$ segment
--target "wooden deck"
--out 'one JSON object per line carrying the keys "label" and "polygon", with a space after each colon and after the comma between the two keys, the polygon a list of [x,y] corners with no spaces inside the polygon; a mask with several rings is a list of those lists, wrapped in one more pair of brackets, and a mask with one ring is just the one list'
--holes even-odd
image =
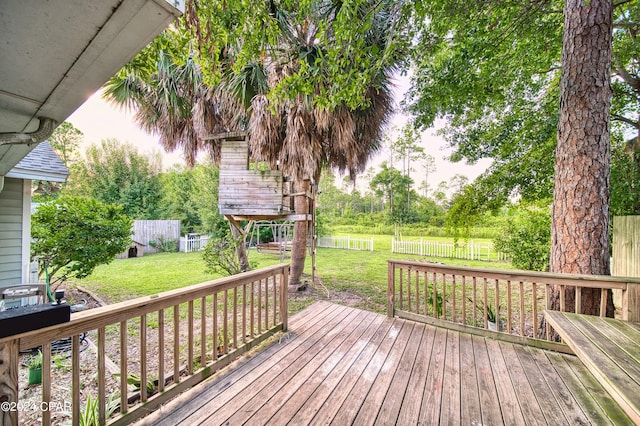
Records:
{"label": "wooden deck", "polygon": [[601,317],[554,311],[545,311],[545,317],[563,339],[573,350],[586,367],[599,381],[618,403],[636,423],[640,425],[640,324]]}
{"label": "wooden deck", "polygon": [[237,361],[229,368],[192,389],[142,420],[142,424],[182,425],[217,424],[397,424],[401,425],[468,424],[472,425],[567,424],[633,424],[630,420],[576,357],[527,347],[443,329],[320,301],[291,318],[287,335],[254,355]]}

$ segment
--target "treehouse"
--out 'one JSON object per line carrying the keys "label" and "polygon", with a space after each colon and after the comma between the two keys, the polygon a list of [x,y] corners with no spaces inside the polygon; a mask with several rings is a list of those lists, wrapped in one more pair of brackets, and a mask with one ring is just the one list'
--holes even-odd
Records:
{"label": "treehouse", "polygon": [[[209,136],[208,140],[219,140],[221,144],[221,151],[218,200],[220,213],[246,238],[250,228],[258,221],[270,221],[274,233],[289,222],[306,222],[309,229],[309,235],[314,235],[314,219],[315,213],[314,196],[312,192],[294,193],[292,180],[282,174],[281,170],[266,170],[250,169],[250,158],[247,138],[245,132],[234,132]],[[307,196],[310,200],[307,213],[296,213],[293,200],[298,196]],[[283,262],[289,238],[283,240],[279,238],[274,241],[276,248],[276,252],[280,254]],[[311,238],[309,242],[311,247],[312,260],[315,280],[315,239]],[[249,221],[245,227],[241,226],[241,221]],[[262,247],[271,250],[271,246]]]}
{"label": "treehouse", "polygon": [[250,170],[249,165],[249,155],[248,142],[244,133],[226,133],[211,137],[221,140],[221,153],[219,187],[219,213],[233,221],[246,220],[311,220],[307,215],[295,215],[292,190],[292,182],[284,176],[281,170]]}

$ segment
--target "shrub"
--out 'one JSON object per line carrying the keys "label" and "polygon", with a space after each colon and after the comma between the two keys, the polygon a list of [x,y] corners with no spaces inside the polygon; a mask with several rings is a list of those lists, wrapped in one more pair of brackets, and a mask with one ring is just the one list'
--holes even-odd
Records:
{"label": "shrub", "polygon": [[521,210],[517,218],[508,220],[500,235],[494,239],[494,245],[497,250],[506,254],[515,268],[528,270],[547,271],[549,267],[551,237],[550,233],[551,225],[551,215],[549,209],[528,208]]}
{"label": "shrub", "polygon": [[52,284],[71,278],[83,278],[89,275],[97,265],[109,263],[120,253],[127,249],[131,241],[132,227],[132,220],[122,213],[121,207],[102,203],[94,199],[68,196],[63,196],[52,202],[41,204],[32,216],[32,233],[31,256],[43,260],[39,272],[41,276],[47,267],[50,275]]}
{"label": "shrub", "polygon": [[[236,253],[238,245],[243,243],[242,237],[237,240],[231,238],[211,239],[205,248],[203,256],[206,266],[206,272],[210,273],[214,273],[222,275],[234,275],[243,271]],[[253,268],[256,265],[249,265]]]}
{"label": "shrub", "polygon": [[166,239],[162,236],[158,236],[157,240],[150,240],[148,244],[158,250],[158,252],[178,252],[178,239]]}

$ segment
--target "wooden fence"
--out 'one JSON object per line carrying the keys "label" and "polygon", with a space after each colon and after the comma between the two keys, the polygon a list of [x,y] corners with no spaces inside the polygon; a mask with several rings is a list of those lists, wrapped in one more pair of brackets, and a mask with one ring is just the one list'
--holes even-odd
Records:
{"label": "wooden fence", "polygon": [[416,255],[474,260],[507,260],[505,255],[493,249],[492,245],[485,245],[477,244],[472,241],[465,244],[456,244],[425,240],[405,240],[392,238],[392,253],[407,254],[412,254]]}
{"label": "wooden fence", "polygon": [[373,251],[374,247],[373,243],[373,239],[351,238],[350,236],[342,237],[323,236],[318,238],[317,243],[317,247],[328,248],[343,249],[352,250]]}
{"label": "wooden fence", "polygon": [[617,216],[613,218],[613,242],[612,246],[613,256],[613,261],[611,266],[613,275],[635,277],[640,277],[640,240],[640,216]]}
{"label": "wooden fence", "polygon": [[156,253],[158,250],[150,245],[150,241],[158,241],[161,237],[164,241],[173,240],[178,241],[180,237],[180,220],[135,220],[133,226],[133,234],[132,239],[137,242],[143,245],[145,253]]}
{"label": "wooden fence", "polygon": [[[636,321],[640,320],[640,306],[628,297],[640,284],[640,279],[605,276],[554,274],[541,272],[496,270],[451,266],[422,262],[389,260],[388,265],[388,315],[403,317],[470,332],[480,329],[490,330],[490,322],[495,324],[497,330],[521,338],[518,342],[536,345],[531,339],[543,338],[548,340],[550,328],[540,329],[544,309],[548,309],[549,292],[552,286],[561,286],[561,299],[566,286],[573,286],[577,289],[576,306],[580,306],[580,288],[599,288],[604,295],[609,290],[616,289],[622,291],[622,319]],[[601,303],[601,315],[604,316],[605,305]]]}
{"label": "wooden fence", "polygon": [[[41,347],[43,356],[42,387],[42,404],[36,407],[54,407],[51,385],[64,383],[64,398],[70,395],[71,424],[80,424],[81,407],[88,406],[87,389],[97,388],[96,416],[101,424],[127,424],[143,416],[204,379],[277,331],[287,329],[287,290],[289,266],[282,264],[267,268],[150,296],[72,314],[70,322],[0,339],[0,401],[18,408],[18,389],[19,351]],[[71,371],[65,373],[52,368],[52,345],[61,339],[69,339],[71,348]],[[2,412],[4,426],[26,423],[18,417],[38,413],[42,425],[49,425],[52,421],[52,409],[27,411],[10,410]],[[95,351],[81,350],[81,341],[91,340]],[[114,400],[117,407],[115,416],[110,419],[107,414]],[[55,413],[56,423],[64,420],[65,413]]]}

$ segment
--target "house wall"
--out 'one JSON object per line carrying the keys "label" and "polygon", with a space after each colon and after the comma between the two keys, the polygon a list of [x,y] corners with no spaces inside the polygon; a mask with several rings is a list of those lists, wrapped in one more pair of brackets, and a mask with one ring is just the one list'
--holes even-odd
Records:
{"label": "house wall", "polygon": [[[25,203],[25,181],[19,179],[5,178],[4,187],[0,195],[0,286],[18,285],[22,283],[28,260],[28,254],[25,260],[23,257],[25,251],[28,253],[28,233],[26,236],[24,230],[26,226],[23,222],[23,214]],[[27,247],[23,249],[23,241],[27,239]]]}

